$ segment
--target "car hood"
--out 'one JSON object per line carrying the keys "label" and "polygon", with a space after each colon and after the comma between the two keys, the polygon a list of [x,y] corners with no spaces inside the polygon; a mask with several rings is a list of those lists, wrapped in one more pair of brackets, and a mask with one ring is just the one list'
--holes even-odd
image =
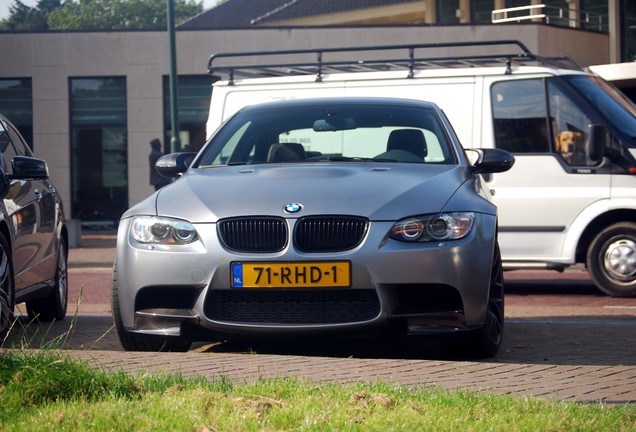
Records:
{"label": "car hood", "polygon": [[298,216],[333,214],[359,215],[374,220],[395,220],[411,215],[440,212],[465,179],[466,168],[455,165],[441,165],[340,163],[335,164],[267,165],[190,169],[187,174],[171,185],[162,189],[156,196],[156,210],[159,215],[183,218],[195,223],[210,223],[226,217],[254,215],[291,216],[284,211],[284,206],[290,203],[298,203],[303,207]]}

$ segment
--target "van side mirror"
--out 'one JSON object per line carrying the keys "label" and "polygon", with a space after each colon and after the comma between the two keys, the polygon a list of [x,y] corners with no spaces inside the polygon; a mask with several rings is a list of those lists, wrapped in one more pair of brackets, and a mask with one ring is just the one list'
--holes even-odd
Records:
{"label": "van side mirror", "polygon": [[191,152],[181,152],[179,153],[173,153],[165,155],[158,159],[155,165],[157,172],[164,177],[172,178],[177,177],[182,174],[188,169],[197,153]]}
{"label": "van side mirror", "polygon": [[470,158],[473,172],[482,174],[485,173],[498,173],[507,171],[514,165],[515,161],[514,156],[507,151],[500,149],[494,149],[486,148],[484,149],[467,149],[466,151],[472,153],[474,157]]}
{"label": "van side mirror", "polygon": [[605,150],[609,144],[609,131],[606,125],[592,124],[589,127],[589,138],[586,143],[586,152],[590,160],[594,163],[598,163],[603,157],[605,153]]}

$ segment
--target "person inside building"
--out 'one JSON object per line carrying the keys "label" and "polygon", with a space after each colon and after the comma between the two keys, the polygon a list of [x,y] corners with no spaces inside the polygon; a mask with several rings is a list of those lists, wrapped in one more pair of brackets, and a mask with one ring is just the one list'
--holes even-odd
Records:
{"label": "person inside building", "polygon": [[150,141],[151,151],[149,156],[150,174],[150,184],[154,186],[155,190],[159,190],[170,182],[168,178],[161,176],[157,171],[155,165],[158,159],[164,155],[161,149],[161,143],[159,139],[156,138]]}

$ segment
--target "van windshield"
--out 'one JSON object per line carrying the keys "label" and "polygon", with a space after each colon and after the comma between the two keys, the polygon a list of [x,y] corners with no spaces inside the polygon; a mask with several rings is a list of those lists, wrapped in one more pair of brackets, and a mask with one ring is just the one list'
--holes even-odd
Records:
{"label": "van windshield", "polygon": [[583,97],[603,115],[606,121],[632,139],[636,139],[636,106],[624,95],[615,87],[599,77],[580,75],[571,75],[573,76],[564,77],[572,86],[576,88]]}

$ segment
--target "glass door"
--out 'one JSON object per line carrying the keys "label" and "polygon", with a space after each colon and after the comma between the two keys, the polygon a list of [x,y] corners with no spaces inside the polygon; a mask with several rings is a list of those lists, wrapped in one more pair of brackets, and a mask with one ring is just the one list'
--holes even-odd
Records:
{"label": "glass door", "polygon": [[128,207],[127,144],[125,78],[72,79],[71,83],[72,177],[72,218],[81,220],[83,229],[112,230],[116,228],[119,218]]}

